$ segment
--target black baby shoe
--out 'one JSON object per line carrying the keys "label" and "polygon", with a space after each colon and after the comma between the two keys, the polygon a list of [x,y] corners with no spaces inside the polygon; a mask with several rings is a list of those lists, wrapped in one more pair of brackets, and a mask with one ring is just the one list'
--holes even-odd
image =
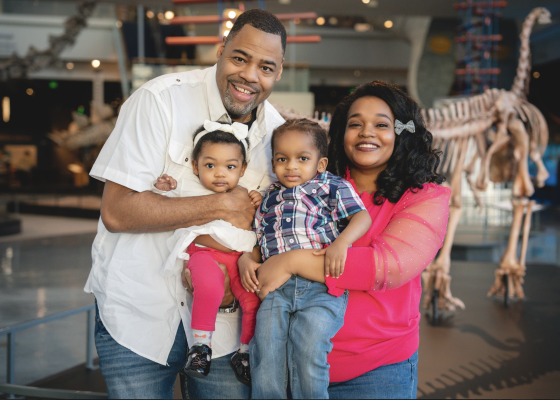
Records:
{"label": "black baby shoe", "polygon": [[249,360],[249,353],[240,353],[238,350],[231,358],[229,362],[233,370],[238,381],[248,386],[251,386],[251,378]]}
{"label": "black baby shoe", "polygon": [[195,345],[189,349],[187,362],[183,368],[183,373],[190,376],[202,378],[206,378],[210,370],[212,354],[212,350],[209,346],[205,345]]}

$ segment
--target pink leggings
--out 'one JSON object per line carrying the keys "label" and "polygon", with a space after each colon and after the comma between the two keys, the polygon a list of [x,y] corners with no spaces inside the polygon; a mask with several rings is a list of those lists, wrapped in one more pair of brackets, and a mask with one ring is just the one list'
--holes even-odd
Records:
{"label": "pink leggings", "polygon": [[261,302],[255,293],[245,291],[241,283],[237,263],[241,252],[228,253],[207,247],[199,247],[192,243],[187,250],[190,257],[187,268],[190,270],[195,291],[192,312],[191,328],[206,331],[215,331],[215,323],[219,307],[223,298],[225,289],[224,282],[224,275],[217,263],[226,265],[230,280],[231,288],[235,297],[239,302],[243,312],[242,323],[241,343],[248,344],[255,334],[256,316]]}

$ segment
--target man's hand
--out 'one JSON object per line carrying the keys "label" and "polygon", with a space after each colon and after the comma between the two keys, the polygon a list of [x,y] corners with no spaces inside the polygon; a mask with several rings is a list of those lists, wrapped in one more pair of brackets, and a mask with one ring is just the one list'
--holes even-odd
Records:
{"label": "man's hand", "polygon": [[228,211],[223,219],[239,229],[251,230],[256,208],[256,206],[252,204],[251,200],[246,189],[239,185],[224,195],[222,202],[223,206],[221,207]]}
{"label": "man's hand", "polygon": [[[225,265],[220,263],[217,263],[220,268],[224,274],[225,278],[225,294],[220,307],[226,307],[232,304],[234,300],[234,296],[231,290],[230,282],[230,278]],[[183,285],[192,297],[194,293],[194,289],[191,275],[190,271],[187,267],[188,261],[185,261],[184,266],[182,277],[182,281]]]}

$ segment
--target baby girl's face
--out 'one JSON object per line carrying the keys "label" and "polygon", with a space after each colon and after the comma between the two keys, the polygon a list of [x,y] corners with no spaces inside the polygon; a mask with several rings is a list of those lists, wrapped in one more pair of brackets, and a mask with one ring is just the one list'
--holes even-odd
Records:
{"label": "baby girl's face", "polygon": [[203,145],[198,160],[193,160],[193,167],[195,175],[199,177],[200,181],[204,187],[215,192],[220,193],[228,191],[234,188],[238,185],[239,180],[244,174],[247,165],[243,163],[243,156],[240,148],[238,144],[216,143],[208,143]]}
{"label": "baby girl's face", "polygon": [[321,158],[312,135],[304,132],[294,130],[285,132],[275,139],[272,163],[274,173],[276,174],[279,182],[286,188],[292,188],[302,184],[314,178],[317,174],[325,171],[328,163],[328,159],[324,157]]}

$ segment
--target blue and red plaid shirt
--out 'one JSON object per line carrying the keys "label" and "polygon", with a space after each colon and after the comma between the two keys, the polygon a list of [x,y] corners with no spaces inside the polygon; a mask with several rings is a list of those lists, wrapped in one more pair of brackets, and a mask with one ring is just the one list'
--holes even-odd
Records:
{"label": "blue and red plaid shirt", "polygon": [[274,255],[297,249],[322,249],[327,244],[332,244],[341,232],[338,222],[366,208],[350,183],[343,179],[328,172],[317,175],[314,179],[293,188],[286,188],[277,182],[271,185],[255,215],[254,230],[257,236],[257,243],[261,246],[263,261]]}

